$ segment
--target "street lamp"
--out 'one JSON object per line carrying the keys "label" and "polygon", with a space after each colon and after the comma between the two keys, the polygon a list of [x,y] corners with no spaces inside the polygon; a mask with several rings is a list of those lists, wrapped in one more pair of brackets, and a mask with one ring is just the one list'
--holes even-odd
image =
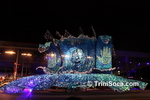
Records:
{"label": "street lamp", "polygon": [[[16,60],[14,64],[15,65],[14,69],[13,78],[14,80],[17,79],[17,69],[19,64],[18,63],[19,54],[19,50],[18,48],[17,52]],[[16,54],[16,52],[15,52],[11,50],[7,51],[5,51],[5,53],[11,55]]]}
{"label": "street lamp", "polygon": [[21,53],[22,56],[28,56],[28,57],[33,55],[29,53]]}
{"label": "street lamp", "polygon": [[11,55],[16,54],[16,52],[12,51],[5,51],[6,54],[10,54]]}

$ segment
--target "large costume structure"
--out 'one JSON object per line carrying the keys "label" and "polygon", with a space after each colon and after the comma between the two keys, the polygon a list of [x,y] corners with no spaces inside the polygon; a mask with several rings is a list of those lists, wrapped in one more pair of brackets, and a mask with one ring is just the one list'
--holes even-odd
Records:
{"label": "large costume structure", "polygon": [[[53,86],[72,88],[80,87],[82,88],[86,88],[94,86],[96,86],[96,82],[110,82],[115,83],[122,82],[120,83],[125,84],[128,82],[135,82],[139,83],[138,85],[141,89],[145,89],[147,83],[135,80],[128,79],[118,76],[113,75],[112,72],[116,68],[112,68],[112,58],[113,52],[112,37],[107,35],[102,35],[97,38],[96,37],[95,31],[93,30],[94,34],[94,37],[89,37],[83,34],[83,32],[81,29],[81,34],[77,37],[72,36],[68,31],[65,31],[65,35],[63,36],[58,33],[57,31],[57,35],[61,37],[59,40],[53,38],[49,31],[46,32],[45,37],[45,38],[49,41],[44,44],[39,44],[39,48],[38,49],[40,53],[46,53],[45,57],[47,60],[47,66],[40,66],[36,68],[42,68],[45,73],[45,74],[41,75],[37,75],[25,77],[22,78],[14,81],[3,87],[1,89],[9,93],[18,93],[23,92],[24,89],[41,90],[47,89]],[[117,86],[108,84],[110,85],[108,86],[114,90],[121,91],[125,91],[129,90],[134,86],[125,86],[121,85]]]}

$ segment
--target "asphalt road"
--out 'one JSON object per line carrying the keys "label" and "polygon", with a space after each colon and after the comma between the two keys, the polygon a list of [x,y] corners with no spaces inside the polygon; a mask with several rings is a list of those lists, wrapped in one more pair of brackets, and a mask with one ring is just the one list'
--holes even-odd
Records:
{"label": "asphalt road", "polygon": [[[83,90],[71,92],[67,92],[62,89],[57,90],[51,89],[43,91],[35,91],[19,94],[9,94],[2,91],[0,91],[0,100],[150,100],[150,90],[133,90],[126,92],[120,93],[115,91],[109,90],[103,90],[95,89],[84,91]],[[70,97],[73,97],[70,99],[66,99]]]}

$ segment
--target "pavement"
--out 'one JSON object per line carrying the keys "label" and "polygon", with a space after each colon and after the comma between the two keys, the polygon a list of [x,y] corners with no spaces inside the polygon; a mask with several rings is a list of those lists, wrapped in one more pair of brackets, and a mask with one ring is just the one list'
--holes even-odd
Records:
{"label": "pavement", "polygon": [[[27,93],[17,94],[9,94],[4,92],[0,90],[0,100],[150,100],[150,90],[133,90],[125,92],[119,92],[108,89],[104,90],[96,89],[88,89],[87,91],[85,90],[77,90],[70,92],[72,91],[66,91],[63,89],[49,89],[47,90],[39,91],[25,92]],[[68,99],[69,98],[71,99]]]}

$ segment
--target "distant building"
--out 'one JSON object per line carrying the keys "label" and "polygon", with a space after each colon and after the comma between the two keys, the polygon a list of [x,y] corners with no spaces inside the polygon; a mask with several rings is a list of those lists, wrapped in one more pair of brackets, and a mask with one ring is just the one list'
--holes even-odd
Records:
{"label": "distant building", "polygon": [[113,62],[113,66],[116,66],[117,69],[116,70],[114,73],[118,75],[121,75],[129,77],[138,78],[146,77],[147,76],[146,73],[147,75],[146,71],[144,75],[144,70],[148,69],[150,65],[150,53],[137,52],[129,51],[125,51],[115,50],[116,54],[116,57],[114,57]]}
{"label": "distant building", "polygon": [[[36,70],[35,70],[37,66],[44,66],[44,60],[43,56],[44,54],[39,53],[38,50],[38,44],[30,43],[13,42],[5,41],[0,41],[0,72],[3,73],[13,73],[13,67],[16,66],[16,62],[19,62],[17,63],[18,71],[18,75],[21,76],[34,74]],[[18,58],[17,56],[18,53]],[[13,51],[13,55],[12,53]]]}

